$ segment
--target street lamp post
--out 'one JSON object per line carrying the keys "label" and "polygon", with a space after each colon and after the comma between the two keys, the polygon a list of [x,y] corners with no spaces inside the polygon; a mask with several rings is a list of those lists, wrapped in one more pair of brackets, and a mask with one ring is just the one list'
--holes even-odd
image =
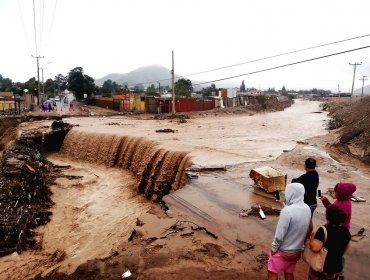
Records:
{"label": "street lamp post", "polygon": [[48,68],[43,66],[45,66],[52,63],[53,62],[48,62],[44,64],[40,67],[42,74],[42,93],[43,97],[45,95],[44,88],[44,70],[45,70]]}

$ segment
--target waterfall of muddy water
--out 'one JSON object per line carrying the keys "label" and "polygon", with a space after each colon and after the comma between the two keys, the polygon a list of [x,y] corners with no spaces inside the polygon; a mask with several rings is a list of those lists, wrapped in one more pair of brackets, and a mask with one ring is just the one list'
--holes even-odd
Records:
{"label": "waterfall of muddy water", "polygon": [[159,147],[157,143],[146,139],[142,137],[135,137],[110,134],[79,131],[72,129],[67,135],[62,145],[61,153],[72,159],[79,161],[84,161],[109,167],[118,167],[129,170],[134,174],[138,181],[138,191],[145,194],[146,197],[155,200],[160,199],[171,191],[176,190],[185,185],[186,181],[185,169],[191,165],[191,162],[187,152],[165,150]]}

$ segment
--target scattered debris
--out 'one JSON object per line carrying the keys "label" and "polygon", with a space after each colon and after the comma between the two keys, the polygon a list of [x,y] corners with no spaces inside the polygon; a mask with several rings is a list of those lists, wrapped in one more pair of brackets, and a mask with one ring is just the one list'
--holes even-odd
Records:
{"label": "scattered debris", "polygon": [[0,189],[0,211],[2,218],[0,222],[0,236],[2,236],[0,243],[0,256],[9,254],[15,251],[19,253],[28,248],[33,248],[37,247],[37,243],[34,238],[36,234],[32,230],[38,226],[46,224],[50,219],[51,212],[49,210],[53,203],[50,198],[51,194],[48,186],[52,180],[49,171],[53,168],[51,163],[39,156],[40,148],[35,145],[32,140],[27,140],[23,138],[7,149],[4,153],[1,160]]}
{"label": "scattered debris", "polygon": [[60,174],[59,177],[66,178],[70,180],[78,179],[82,179],[83,177],[84,176],[70,175]]}
{"label": "scattered debris", "polygon": [[197,226],[195,229],[195,227],[191,227],[193,231],[194,229],[195,231],[204,230],[207,234],[211,236],[215,239],[219,238],[218,237],[218,236],[214,234],[211,232],[210,232],[204,227]]}
{"label": "scattered debris", "polygon": [[127,271],[123,273],[121,277],[123,278],[127,278],[131,276],[133,274],[129,271],[131,270],[127,270]]}
{"label": "scattered debris", "polygon": [[179,113],[174,113],[176,114],[171,113],[169,114],[159,114],[154,116],[154,119],[158,120],[171,119],[176,119],[181,120],[190,119],[190,117],[188,115]]}
{"label": "scattered debris", "polygon": [[236,240],[236,242],[243,244],[243,246],[245,246],[244,248],[238,247],[237,251],[240,252],[242,252],[253,249],[255,246],[255,244],[250,243],[239,239],[238,237]]}
{"label": "scattered debris", "polygon": [[269,257],[266,253],[262,252],[262,253],[256,256],[255,257],[255,258],[258,263],[258,265],[255,269],[254,267],[254,270],[259,271],[261,271],[265,266],[266,268]]}
{"label": "scattered debris", "polygon": [[[211,236],[215,239],[218,239],[217,235],[209,231],[204,227],[198,225],[193,222],[189,221],[176,221],[176,223],[171,226],[162,233],[162,234],[166,234],[163,236],[159,238],[163,239],[168,237],[169,235],[184,231],[184,230],[189,228],[187,225],[190,224],[195,225],[195,227],[191,226],[189,227],[193,232],[196,231],[204,230],[207,234]],[[193,234],[190,232],[187,233],[182,234],[179,236],[189,236]]]}
{"label": "scattered debris", "polygon": [[351,200],[355,202],[366,202],[366,199],[362,197],[358,196],[356,196],[352,195]]}
{"label": "scattered debris", "polygon": [[65,256],[66,256],[66,252],[63,250],[57,250],[52,254],[51,259],[52,261],[58,263],[64,260]]}
{"label": "scattered debris", "polygon": [[134,228],[128,239],[129,242],[133,240],[133,239],[136,235],[137,232]]}
{"label": "scattered debris", "polygon": [[259,216],[260,208],[260,206],[265,215],[272,215],[279,216],[281,211],[280,209],[276,209],[272,207],[266,206],[260,205],[262,206],[256,205],[254,206],[253,206],[249,209],[241,209],[239,216],[243,217],[247,217],[251,215],[258,216]]}
{"label": "scattered debris", "polygon": [[[364,234],[365,230],[365,228],[361,228],[357,233],[352,235],[351,237],[351,241],[357,242],[361,240],[365,237],[367,236]],[[355,238],[356,236],[357,238],[357,239]]]}
{"label": "scattered debris", "polygon": [[158,129],[160,130],[155,130],[156,133],[173,133],[177,132],[177,130],[169,129]]}
{"label": "scattered debris", "polygon": [[185,169],[186,172],[191,171],[205,172],[210,171],[226,171],[227,169],[228,168],[224,165],[214,165],[204,166],[193,164],[193,165]]}
{"label": "scattered debris", "polygon": [[186,174],[188,178],[193,179],[198,179],[199,177],[199,175],[197,173],[193,172],[186,171],[185,174]]}
{"label": "scattered debris", "polygon": [[138,218],[137,217],[136,226],[143,226],[144,225],[143,221],[142,221]]}

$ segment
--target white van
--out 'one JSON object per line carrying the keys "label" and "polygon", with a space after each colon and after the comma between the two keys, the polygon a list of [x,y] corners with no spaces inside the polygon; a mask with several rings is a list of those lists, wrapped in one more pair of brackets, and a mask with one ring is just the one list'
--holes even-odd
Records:
{"label": "white van", "polygon": [[55,101],[60,101],[60,97],[59,96],[55,96]]}

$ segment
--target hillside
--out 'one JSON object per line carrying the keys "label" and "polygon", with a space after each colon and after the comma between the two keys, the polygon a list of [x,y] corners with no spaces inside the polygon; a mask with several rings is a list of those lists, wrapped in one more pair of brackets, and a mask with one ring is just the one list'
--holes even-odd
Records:
{"label": "hillside", "polygon": [[[365,86],[364,85],[363,91],[364,95],[370,95],[370,84]],[[354,89],[354,94],[357,95],[361,95],[362,91],[362,88],[360,88],[355,90]]]}
{"label": "hillside", "polygon": [[370,134],[370,123],[368,120],[370,113],[370,96],[366,96],[361,101],[360,99],[354,100],[345,99],[341,100],[335,100],[329,103],[328,109],[330,114],[329,115],[331,119],[329,123],[332,129],[338,128],[337,132],[338,134],[338,140],[333,148],[337,148],[342,153],[358,159],[365,163],[370,164],[370,144],[369,140]]}
{"label": "hillside", "polygon": [[[171,71],[165,67],[158,65],[147,66],[141,67],[130,72],[122,74],[116,73],[109,74],[101,78],[95,80],[95,83],[100,86],[107,80],[109,79],[121,85],[127,84],[129,87],[134,86],[138,84],[142,84],[144,86],[149,86],[152,84],[158,85],[159,80],[162,86],[169,86],[171,83]],[[175,74],[175,79],[178,79],[182,76]]]}

